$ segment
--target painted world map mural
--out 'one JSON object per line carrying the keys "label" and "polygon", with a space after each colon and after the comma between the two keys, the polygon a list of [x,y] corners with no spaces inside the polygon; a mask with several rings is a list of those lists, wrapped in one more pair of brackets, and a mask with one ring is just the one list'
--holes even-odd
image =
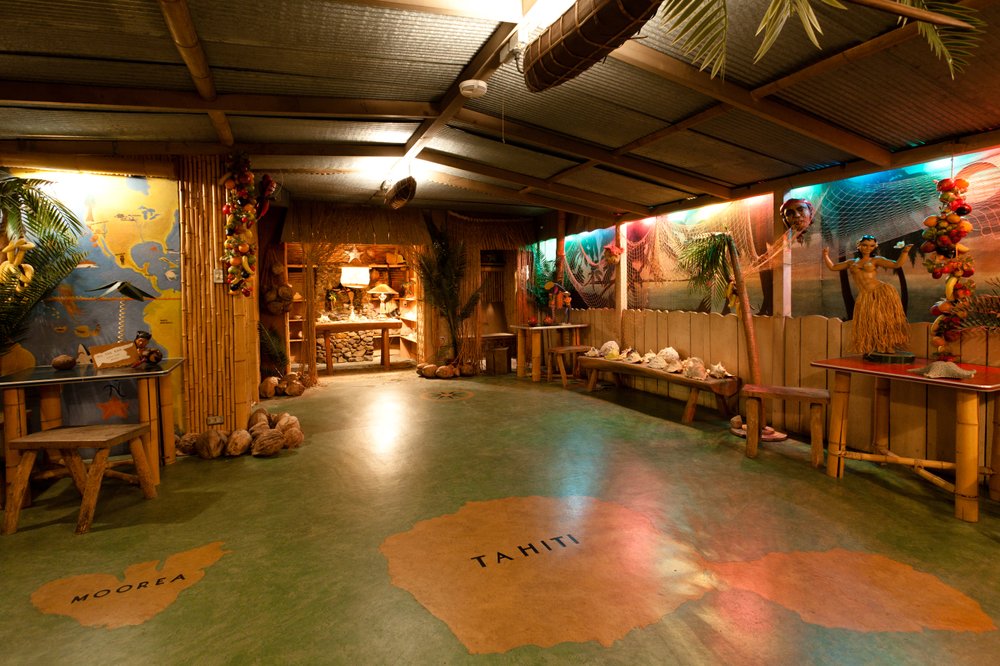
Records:
{"label": "painted world map mural", "polygon": [[[59,354],[77,355],[82,347],[132,340],[140,329],[152,333],[152,345],[162,350],[165,357],[181,357],[180,260],[180,235],[177,184],[172,180],[135,177],[122,177],[48,171],[16,173],[20,176],[39,178],[52,182],[47,190],[73,210],[87,227],[77,246],[87,256],[53,294],[36,308],[28,335],[15,350],[17,366],[47,365]],[[134,382],[108,382],[65,387],[63,394],[63,422],[78,424],[127,422],[135,418],[137,407]],[[117,283],[128,284],[155,298],[138,301],[109,286]],[[179,392],[180,374],[174,373],[175,392]]]}

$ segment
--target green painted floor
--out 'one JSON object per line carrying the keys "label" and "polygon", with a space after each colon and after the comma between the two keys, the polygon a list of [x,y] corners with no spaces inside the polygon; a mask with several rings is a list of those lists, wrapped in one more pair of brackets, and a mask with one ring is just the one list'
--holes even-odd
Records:
{"label": "green painted floor", "polygon": [[[771,554],[844,552],[889,559],[970,600],[991,623],[1000,622],[1000,504],[983,499],[980,523],[954,520],[951,497],[902,469],[848,460],[847,478],[836,482],[808,465],[808,446],[793,442],[765,445],[756,461],[745,458],[742,443],[712,411],[701,407],[694,427],[679,425],[682,403],[618,388],[587,394],[581,384],[535,383],[511,375],[446,381],[419,379],[412,370],[338,374],[299,398],[270,400],[265,407],[298,415],[307,438],[303,446],[272,459],[184,459],[163,470],[158,499],[145,501],[137,489],[106,479],[90,534],[74,536],[78,498],[67,479],[50,486],[22,514],[17,534],[0,538],[0,661],[9,664],[855,664],[984,664],[1000,655],[1000,631],[913,627],[888,631],[829,626],[805,619],[803,608],[718,580],[654,622],[635,628],[605,647],[595,640],[515,647],[504,652],[475,654],[410,592],[393,584],[382,543],[424,521],[458,512],[466,503],[519,498],[592,498],[641,516],[667,541],[682,545],[703,578],[714,562],[743,566]],[[31,595],[47,583],[84,574],[122,576],[126,568],[216,543],[227,552],[163,610],[141,624],[112,629],[83,626],[71,617],[41,613],[32,603]],[[841,569],[806,579],[791,565],[766,583],[777,589],[794,579],[798,596],[840,585],[855,590]],[[552,583],[546,595],[587,616],[587,580]],[[466,550],[444,564],[439,550],[411,553],[408,564],[439,569],[471,565]],[[897,606],[880,595],[887,620],[922,610],[901,588]],[[600,561],[627,588],[634,569],[609,556]],[[521,604],[523,579],[511,575],[505,606]],[[810,599],[816,611],[837,617],[837,599]],[[666,559],[647,563],[666,573],[678,563]],[[940,603],[937,593],[927,596],[928,607]],[[582,531],[580,553],[590,543]],[[488,629],[503,636],[503,623]]]}

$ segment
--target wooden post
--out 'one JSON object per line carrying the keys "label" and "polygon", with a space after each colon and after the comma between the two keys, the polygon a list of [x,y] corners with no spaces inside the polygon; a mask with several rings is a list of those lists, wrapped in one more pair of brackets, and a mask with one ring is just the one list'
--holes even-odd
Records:
{"label": "wooden post", "polygon": [[745,455],[750,458],[756,458],[762,425],[762,413],[763,407],[761,399],[756,397],[748,397],[746,401],[747,422],[746,427],[746,436],[747,442],[745,451]]}
{"label": "wooden post", "polygon": [[[170,375],[163,375],[157,378],[157,393],[159,401],[159,408],[163,456],[164,464],[173,464],[176,460],[173,403],[173,396]],[[146,458],[151,468],[157,461],[150,461]]]}
{"label": "wooden post", "polygon": [[[532,381],[537,382],[541,380],[542,357],[541,342],[541,330],[536,327],[531,332]],[[519,358],[520,360],[520,351]]]}
{"label": "wooden post", "polygon": [[618,246],[626,249],[615,267],[615,291],[614,300],[616,313],[617,335],[618,340],[624,340],[623,322],[624,312],[628,307],[627,266],[628,262],[626,230],[622,228],[619,216],[615,223],[615,241]]}
{"label": "wooden post", "polygon": [[831,397],[831,418],[830,423],[829,452],[827,460],[827,475],[836,478],[842,478],[844,474],[844,460],[840,455],[846,448],[847,414],[851,380],[851,373],[837,371],[835,375],[834,391]]}
{"label": "wooden post", "polygon": [[823,406],[819,404],[810,404],[811,460],[813,467],[820,468],[823,462],[823,429],[824,425],[823,410]]}
{"label": "wooden post", "polygon": [[14,440],[27,435],[27,426],[25,396],[25,391],[21,388],[9,388],[3,390],[3,413],[5,475],[7,487],[4,493],[5,501],[9,502],[8,491],[12,489],[10,485],[16,477],[16,471],[22,455],[19,451],[9,448],[9,443]]}
{"label": "wooden post", "polygon": [[557,217],[556,255],[555,266],[555,273],[554,280],[561,285],[564,273],[565,253],[565,247],[566,217],[565,212],[560,210]]}
{"label": "wooden post", "polygon": [[151,475],[154,484],[159,484],[160,480],[159,467],[160,461],[159,444],[160,436],[158,410],[152,406],[158,401],[154,382],[151,378],[139,379],[138,381],[139,421],[150,425],[150,430],[142,436],[143,443],[146,453],[146,458],[149,463]]}
{"label": "wooden post", "polygon": [[41,430],[48,430],[62,426],[61,403],[61,387],[57,385],[47,385],[40,387],[40,424]]}
{"label": "wooden post", "polygon": [[521,328],[516,329],[517,341],[517,377],[525,377],[527,374],[527,352],[526,348],[527,342],[527,335],[525,329]]}
{"label": "wooden post", "polygon": [[975,391],[956,390],[956,439],[955,516],[968,522],[978,522],[978,517],[978,395]]}
{"label": "wooden post", "polygon": [[989,478],[989,495],[992,500],[1000,500],[1000,401],[995,401],[993,426],[990,441],[991,450],[990,463],[991,474]]}
{"label": "wooden post", "polygon": [[873,452],[884,455],[889,449],[889,399],[890,383],[888,378],[882,377],[877,377],[875,387]]}

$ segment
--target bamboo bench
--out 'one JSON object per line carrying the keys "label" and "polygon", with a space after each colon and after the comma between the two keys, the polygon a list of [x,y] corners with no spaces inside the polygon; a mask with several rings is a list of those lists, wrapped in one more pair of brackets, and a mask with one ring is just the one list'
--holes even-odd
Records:
{"label": "bamboo bench", "polygon": [[699,379],[655,369],[642,365],[585,356],[581,356],[578,361],[579,367],[589,373],[588,378],[587,391],[595,390],[599,372],[611,373],[617,385],[621,387],[621,376],[626,375],[636,376],[664,381],[689,388],[690,392],[683,412],[682,423],[691,423],[694,419],[698,396],[701,391],[708,391],[714,394],[718,411],[727,420],[731,413],[728,401],[739,393],[741,380],[736,377]]}
{"label": "bamboo bench", "polygon": [[[33,433],[10,441],[7,448],[21,452],[21,457],[13,479],[9,480],[7,501],[0,533],[7,535],[16,532],[20,510],[23,502],[33,465],[40,450],[58,450],[82,497],[76,532],[82,534],[88,531],[92,521],[101,484],[104,476],[113,476],[139,485],[148,500],[157,496],[141,437],[150,433],[149,423],[136,424],[98,425],[56,428]],[[128,441],[136,473],[132,476],[108,469],[108,459],[111,447]],[[79,451],[87,448],[97,449],[90,466],[83,464]]]}
{"label": "bamboo bench", "polygon": [[746,399],[747,423],[746,428],[747,434],[746,457],[756,458],[761,432],[764,399],[774,399],[810,404],[811,463],[815,467],[821,467],[823,460],[823,447],[824,433],[823,406],[830,403],[830,392],[825,389],[748,384],[743,387],[742,394]]}

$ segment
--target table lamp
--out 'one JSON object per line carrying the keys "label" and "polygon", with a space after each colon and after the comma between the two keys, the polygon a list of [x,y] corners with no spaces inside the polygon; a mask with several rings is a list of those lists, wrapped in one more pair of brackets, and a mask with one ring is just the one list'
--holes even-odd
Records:
{"label": "table lamp", "polygon": [[384,283],[380,283],[373,288],[367,291],[368,294],[377,294],[380,302],[379,311],[381,314],[385,314],[387,310],[385,301],[388,295],[398,295],[398,292],[394,290],[388,285]]}

